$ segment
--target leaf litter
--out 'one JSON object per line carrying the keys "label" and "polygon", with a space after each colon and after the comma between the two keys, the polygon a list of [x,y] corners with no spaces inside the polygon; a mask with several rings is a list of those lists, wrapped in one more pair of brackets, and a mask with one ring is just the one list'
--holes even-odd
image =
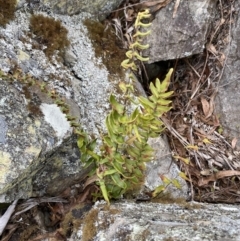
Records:
{"label": "leaf litter", "polygon": [[[216,94],[217,94],[220,80],[225,67],[227,56],[223,53],[229,44],[231,26],[234,22],[234,14],[233,7],[234,1],[218,0],[218,16],[216,16],[215,24],[209,34],[208,42],[204,53],[188,58],[175,61],[175,72],[172,81],[171,90],[174,90],[173,109],[161,120],[165,123],[173,155],[182,173],[186,176],[185,180],[187,180],[191,187],[192,200],[206,202],[240,203],[240,152],[236,150],[237,139],[228,140],[222,134],[222,127],[219,118],[214,111],[214,103]],[[185,161],[189,159],[189,163]]]}

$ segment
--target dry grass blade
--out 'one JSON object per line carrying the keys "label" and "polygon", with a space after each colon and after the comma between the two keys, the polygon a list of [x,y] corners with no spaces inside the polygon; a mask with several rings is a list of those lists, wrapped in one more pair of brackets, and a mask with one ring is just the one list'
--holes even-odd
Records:
{"label": "dry grass blade", "polygon": [[144,1],[142,2],[142,6],[147,8],[150,7],[157,7],[155,8],[159,9],[166,6],[166,5],[172,1],[173,0],[157,0],[155,1]]}
{"label": "dry grass blade", "polygon": [[6,212],[4,214],[0,219],[0,236],[1,236],[8,222],[11,217],[11,216],[14,211],[18,201],[19,200],[15,200],[8,208]]}
{"label": "dry grass blade", "polygon": [[176,2],[174,7],[173,16],[173,20],[176,16],[177,12],[180,2],[180,0],[176,0]]}
{"label": "dry grass blade", "polygon": [[27,200],[23,203],[20,206],[19,204],[19,209],[23,209],[22,210],[15,213],[14,216],[20,215],[21,214],[25,212],[42,203],[46,203],[57,202],[66,203],[68,202],[64,199],[57,197],[43,197],[41,198],[31,198]]}

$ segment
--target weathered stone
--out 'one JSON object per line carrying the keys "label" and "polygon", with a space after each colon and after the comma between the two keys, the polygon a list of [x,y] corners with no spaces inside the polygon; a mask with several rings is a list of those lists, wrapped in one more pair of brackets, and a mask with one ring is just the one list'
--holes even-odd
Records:
{"label": "weathered stone", "polygon": [[0,79],[0,113],[1,121],[0,144],[0,200],[2,202],[11,201],[17,198],[28,198],[32,196],[40,196],[48,194],[57,195],[67,186],[63,185],[76,179],[82,179],[85,173],[80,162],[80,154],[76,146],[72,146],[75,141],[71,139],[72,132],[71,128],[65,117],[56,105],[41,104],[42,114],[36,105],[31,109],[27,99],[21,91],[19,84],[12,85],[5,80]]}
{"label": "weathered stone", "polygon": [[[239,97],[240,89],[239,75],[240,61],[240,15],[239,11],[237,12],[236,21],[232,25],[231,29],[231,33],[228,37],[230,38],[230,42],[225,51],[226,63],[222,77],[220,82],[218,86],[218,93],[216,97],[216,113],[220,118],[221,124],[223,127],[224,135],[232,140],[235,136],[239,140],[240,124],[240,107],[240,101]],[[239,9],[240,4],[237,0],[235,3],[235,9]],[[238,149],[240,149],[240,143],[238,140],[237,145]]]}
{"label": "weathered stone", "polygon": [[166,186],[161,178],[163,176],[168,178],[171,180],[176,179],[179,183],[181,185],[181,189],[176,188],[174,185],[170,184],[163,193],[170,193],[172,197],[177,198],[182,198],[186,200],[188,197],[188,187],[185,181],[179,175],[180,171],[177,166],[173,161],[171,151],[168,144],[166,140],[161,137],[157,138],[153,138],[149,140],[149,143],[155,151],[155,156],[153,162],[147,163],[146,176],[144,186],[153,192],[158,186],[162,185]]}
{"label": "weathered stone", "polygon": [[104,19],[110,12],[118,7],[122,1],[123,0],[110,0],[112,1],[106,0],[99,0],[95,1],[83,0],[66,0],[42,0],[42,3],[49,6],[55,13],[72,15],[77,14],[81,12],[87,12],[98,17],[100,18],[98,19]]}
{"label": "weathered stone", "polygon": [[[154,241],[163,240],[174,240],[183,241],[202,240],[225,241],[239,241],[239,219],[240,211],[238,207],[231,205],[225,205],[194,203],[167,204],[155,203],[137,203],[129,201],[113,203],[110,207],[106,207],[103,203],[97,203],[81,221],[81,225],[78,230],[75,230],[68,241],[82,240],[105,241],[120,241],[124,240],[133,241],[139,240],[140,241],[150,240]],[[87,232],[90,228],[91,232]]]}
{"label": "weathered stone", "polygon": [[165,60],[178,59],[200,53],[204,50],[204,46],[206,42],[207,32],[211,25],[212,17],[215,13],[214,12],[216,4],[216,1],[206,0],[197,0],[193,1],[184,1],[180,2],[175,18],[173,18],[174,6],[175,2],[171,1],[166,7],[157,12],[155,18],[152,22],[151,28],[151,34],[147,36],[145,42],[150,44],[150,48],[144,51],[144,55],[150,57],[149,63]]}

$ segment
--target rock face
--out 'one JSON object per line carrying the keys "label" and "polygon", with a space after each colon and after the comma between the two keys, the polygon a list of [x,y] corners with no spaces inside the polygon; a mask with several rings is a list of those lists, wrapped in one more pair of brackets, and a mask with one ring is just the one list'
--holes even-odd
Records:
{"label": "rock face", "polygon": [[[139,240],[143,241],[148,240],[177,240],[181,241],[202,240],[231,241],[229,240],[240,241],[238,228],[239,224],[238,218],[240,214],[239,210],[236,206],[230,205],[220,205],[195,203],[171,204],[145,203],[137,203],[126,201],[113,204],[109,209],[103,203],[97,203],[93,208],[81,221],[82,225],[77,232],[76,230],[68,241],[83,240],[106,241],[110,240],[115,241],[127,240],[132,241]],[[95,218],[90,220],[90,216]],[[88,228],[92,232],[87,232]],[[75,214],[78,211],[74,210]]]}
{"label": "rock face", "polygon": [[[46,94],[44,94],[35,86],[27,88],[17,81],[10,83],[7,78],[1,76],[0,81],[0,162],[0,202],[7,202],[21,198],[25,199],[32,196],[57,195],[65,188],[82,179],[88,171],[83,169],[80,160],[80,154],[76,144],[76,139],[69,124],[61,111]],[[109,108],[108,96],[111,92],[115,92],[115,87],[119,79],[119,75],[111,76],[110,82],[108,71],[99,58],[95,58],[95,52],[89,39],[87,30],[82,21],[90,15],[85,14],[77,15],[71,17],[52,15],[65,23],[72,46],[65,55],[63,60],[56,60],[54,55],[50,61],[45,55],[42,48],[37,45],[35,39],[28,36],[30,14],[19,9],[15,14],[15,20],[11,22],[4,28],[0,27],[1,41],[0,54],[0,69],[6,73],[14,71],[14,66],[18,66],[23,73],[30,73],[34,78],[46,83],[63,97],[70,108],[70,114],[74,116],[88,132],[95,136],[99,136],[99,132],[105,128],[104,121]]]}
{"label": "rock face", "polygon": [[112,1],[106,0],[79,0],[72,0],[68,1],[64,0],[42,0],[41,2],[45,5],[50,7],[55,13],[66,14],[71,15],[78,14],[82,12],[87,12],[99,17],[101,19],[102,19],[107,16],[110,12],[118,7],[122,1],[123,0],[110,0]]}
{"label": "rock face", "polygon": [[149,144],[154,148],[155,152],[155,158],[151,163],[147,163],[146,177],[144,186],[150,190],[153,190],[159,186],[164,184],[161,178],[163,176],[169,178],[170,180],[175,179],[180,183],[181,189],[176,188],[174,185],[169,185],[166,191],[171,194],[172,198],[182,198],[186,200],[188,197],[188,187],[186,183],[179,175],[180,170],[178,169],[177,165],[173,162],[172,158],[171,151],[167,142],[164,138],[160,137],[158,138],[154,138],[149,140]]}
{"label": "rock face", "polygon": [[[240,102],[239,97],[240,89],[239,78],[240,56],[239,47],[240,49],[240,40],[239,36],[240,22],[239,13],[238,11],[235,17],[236,20],[232,26],[231,35],[230,33],[231,38],[228,46],[224,53],[226,57],[226,63],[223,74],[221,80],[219,84],[218,93],[216,100],[217,113],[220,118],[221,122],[223,126],[224,134],[231,139],[235,137],[239,139],[240,125],[239,126],[240,113],[239,104]],[[239,9],[240,5],[237,0],[235,3],[234,9]],[[240,144],[238,140],[237,145],[238,149],[240,149]]]}
{"label": "rock face", "polygon": [[175,17],[173,17],[175,1],[171,1],[168,5],[157,12],[155,18],[152,22],[151,29],[151,34],[146,38],[146,42],[150,44],[150,48],[143,53],[150,58],[149,63],[153,63],[158,61],[176,59],[191,56],[195,54],[202,53],[206,42],[207,32],[211,25],[212,17],[215,13],[214,13],[216,2],[208,0],[198,0],[196,1],[186,1],[180,2],[176,12]]}

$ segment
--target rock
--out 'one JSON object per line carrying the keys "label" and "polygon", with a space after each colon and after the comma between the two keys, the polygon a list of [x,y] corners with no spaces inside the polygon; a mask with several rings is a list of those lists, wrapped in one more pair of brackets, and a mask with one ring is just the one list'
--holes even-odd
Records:
{"label": "rock", "polygon": [[90,14],[95,15],[100,19],[103,20],[110,12],[118,7],[122,1],[123,0],[110,0],[112,1],[106,0],[99,0],[95,1],[83,0],[72,0],[68,1],[64,0],[42,0],[41,2],[45,5],[49,6],[55,13],[62,14],[66,14],[71,15],[78,14],[82,12],[92,13]]}
{"label": "rock", "polygon": [[[33,102],[30,104],[20,89],[20,85],[16,84],[15,86],[10,84],[4,80],[0,79],[0,119],[1,123],[0,142],[0,163],[1,167],[0,172],[0,202],[7,202],[21,198],[25,199],[32,196],[53,195],[59,194],[66,186],[65,184],[77,179],[82,179],[88,170],[83,170],[82,165],[79,161],[80,155],[75,143],[76,142],[72,135],[72,129],[57,105],[42,103],[39,108],[37,104]],[[49,189],[54,189],[54,191],[49,191]]]}
{"label": "rock", "polygon": [[[80,161],[80,154],[76,145],[76,141],[69,124],[60,110],[47,95],[43,93],[35,86],[29,88],[25,87],[19,82],[11,83],[0,77],[0,124],[1,128],[0,135],[0,161],[1,165],[0,202],[9,202],[16,199],[26,199],[33,196],[51,196],[58,195],[66,188],[84,178],[88,170],[84,170]],[[95,136],[100,136],[99,132],[105,129],[104,121],[109,105],[107,93],[114,92],[115,81],[116,85],[120,77],[112,77],[109,82],[107,69],[102,65],[100,59],[96,58],[91,42],[87,36],[87,30],[82,22],[89,15],[85,14],[71,17],[53,15],[65,22],[69,32],[69,36],[73,47],[69,51],[76,61],[66,60],[73,67],[68,69],[61,61],[57,61],[54,56],[50,61],[43,52],[44,46],[38,46],[34,40],[27,35],[30,15],[20,10],[16,12],[16,19],[8,24],[5,29],[0,27],[1,39],[0,56],[0,69],[6,73],[14,71],[14,65],[22,69],[23,73],[30,73],[35,78],[48,84],[64,97],[70,108],[70,114],[80,119],[82,127]]]}
{"label": "rock", "polygon": [[[240,42],[239,33],[240,24],[239,11],[237,12],[236,21],[232,25],[230,34],[228,37],[230,38],[229,43],[224,53],[226,60],[226,62],[222,76],[219,84],[218,91],[215,102],[216,106],[216,114],[220,117],[220,121],[222,125],[224,130],[223,134],[231,140],[235,137],[239,139],[240,126],[239,123],[240,115],[239,106],[240,102],[239,97],[240,89],[239,78],[240,56],[239,47],[240,49]],[[234,8],[235,9],[239,9],[240,5],[239,2],[236,2]],[[237,144],[237,148],[240,149],[240,143],[238,140]]]}
{"label": "rock", "polygon": [[180,2],[175,18],[173,18],[174,6],[175,2],[171,1],[168,5],[157,12],[151,26],[151,33],[145,40],[146,43],[150,44],[150,48],[144,51],[144,55],[150,57],[149,63],[157,62],[159,61],[177,59],[189,56],[203,52],[208,30],[212,22],[212,17],[215,13],[216,2],[207,0],[197,0],[195,1],[184,1]]}
{"label": "rock", "polygon": [[182,198],[187,201],[188,195],[188,187],[185,181],[179,175],[180,171],[177,166],[173,161],[171,151],[168,144],[167,140],[161,137],[157,138],[150,138],[149,143],[155,151],[155,156],[153,162],[147,163],[146,176],[144,185],[147,189],[152,191],[156,189],[158,186],[162,185],[166,186],[161,178],[163,176],[168,178],[171,180],[176,179],[179,183],[181,185],[181,189],[176,188],[174,185],[170,184],[163,193],[169,193],[174,198]]}
{"label": "rock", "polygon": [[[240,214],[238,207],[231,205],[203,204],[204,203],[175,203],[171,204],[151,203],[137,203],[130,201],[116,202],[109,207],[102,203],[97,203],[84,217],[79,220],[80,227],[74,231],[68,241],[83,240],[92,240],[105,241],[109,240],[116,241],[127,240],[131,241],[140,240],[151,240],[155,241],[160,240],[176,240],[180,241],[203,240],[230,241],[232,240],[239,241],[239,222],[238,218]],[[78,223],[75,219],[73,223]]]}

